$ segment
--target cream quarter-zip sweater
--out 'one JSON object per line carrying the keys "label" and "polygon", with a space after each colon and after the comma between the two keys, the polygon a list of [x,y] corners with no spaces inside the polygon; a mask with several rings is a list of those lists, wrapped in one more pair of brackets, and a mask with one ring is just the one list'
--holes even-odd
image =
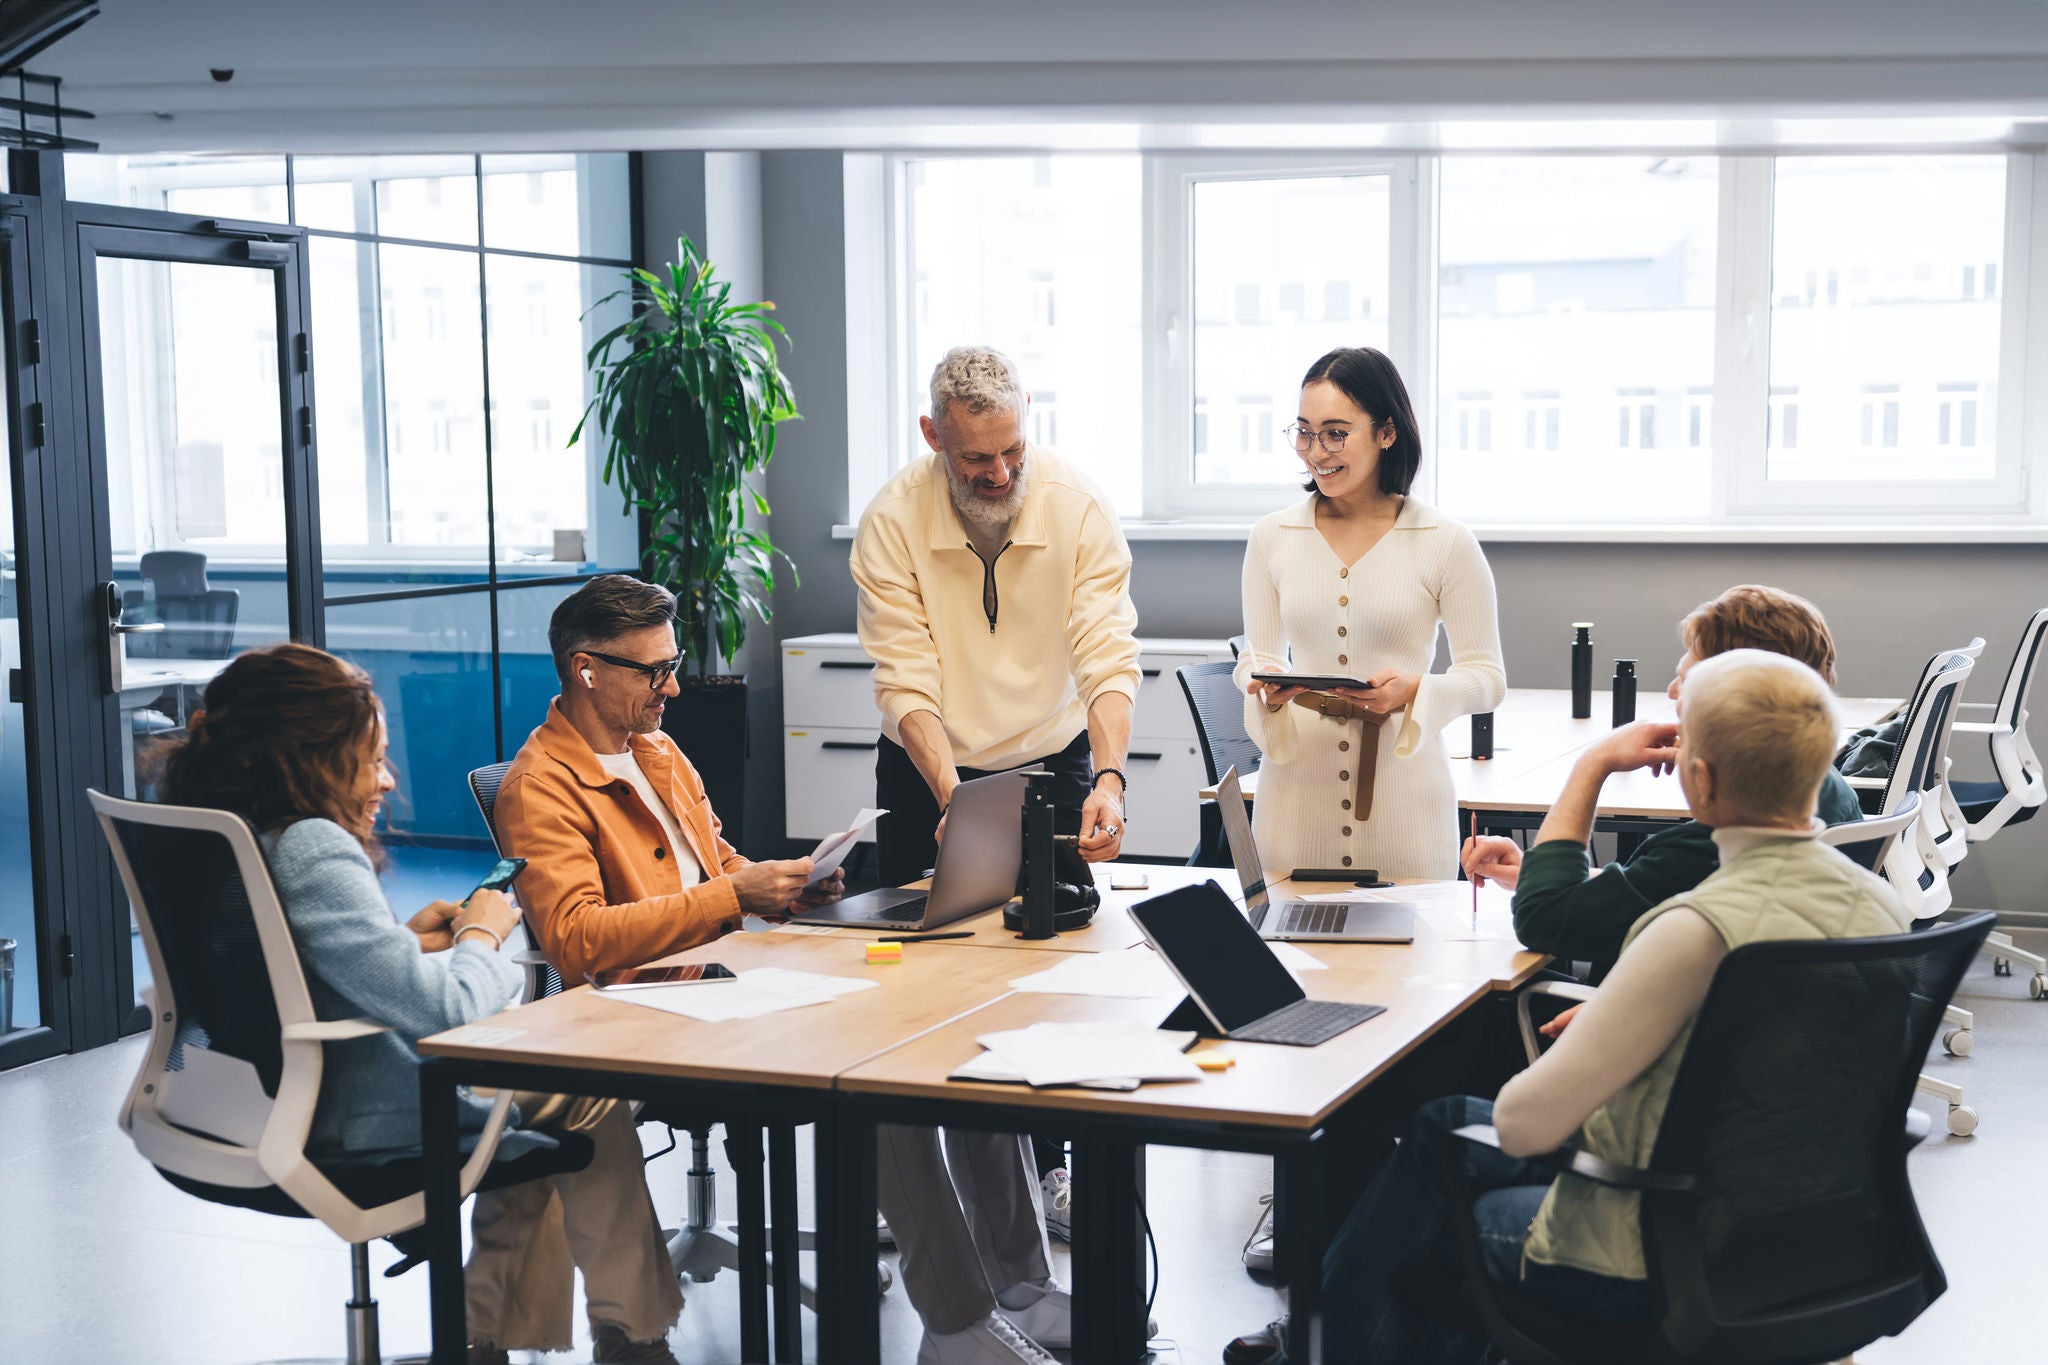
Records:
{"label": "cream quarter-zip sweater", "polygon": [[983,769],[1011,767],[1059,751],[1085,729],[1087,708],[1106,691],[1135,697],[1140,683],[1135,610],[1129,597],[1130,554],[1113,507],[1096,485],[1040,447],[1026,450],[1026,496],[998,553],[986,563],[974,548],[951,499],[945,472],[936,453],[915,461],[889,481],[864,512],[851,553],[861,645],[876,665],[873,681],[884,733],[900,745],[902,718],[922,709],[942,718],[958,766]]}

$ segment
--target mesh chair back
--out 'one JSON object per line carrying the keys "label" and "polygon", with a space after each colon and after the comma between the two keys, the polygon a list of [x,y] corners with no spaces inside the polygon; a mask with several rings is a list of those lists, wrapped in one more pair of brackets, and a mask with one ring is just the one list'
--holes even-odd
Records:
{"label": "mesh chair back", "polygon": [[141,556],[138,565],[140,576],[153,587],[157,596],[196,596],[210,591],[206,574],[208,557],[200,551],[150,551]]}
{"label": "mesh chair back", "polygon": [[1229,637],[1228,644],[1231,650],[1233,660],[1240,658],[1248,645],[1248,638],[1243,633]]}
{"label": "mesh chair back", "polygon": [[496,800],[504,778],[512,765],[507,761],[471,770],[468,775],[469,786],[499,856],[504,857],[503,850],[497,834],[494,817]]}
{"label": "mesh chair back", "polygon": [[1194,717],[1209,782],[1214,785],[1233,765],[1241,775],[1258,770],[1261,753],[1245,729],[1243,718],[1244,695],[1232,682],[1233,665],[1225,662],[1207,662],[1182,666],[1175,672]]}
{"label": "mesh chair back", "polygon": [[[500,857],[505,855],[495,824],[495,804],[503,781],[512,764],[508,762],[500,762],[469,771],[468,778],[470,789]],[[533,998],[543,998],[560,992],[563,988],[562,979],[551,963],[536,963],[537,970],[529,979]],[[539,941],[530,923],[525,926],[529,943],[537,945]]]}
{"label": "mesh chair back", "polygon": [[205,592],[191,595],[158,595],[155,605],[157,619],[165,623],[166,629],[157,639],[157,657],[171,658],[217,659],[231,656],[239,608],[239,591],[234,589],[210,589]]}
{"label": "mesh chair back", "polygon": [[[282,1068],[280,1021],[262,946],[234,849],[223,835],[206,830],[146,824],[111,816],[107,821],[128,861],[140,902],[135,909],[152,927],[161,959],[159,967],[175,1001],[179,1025],[176,1046],[185,1052],[200,1048],[246,1062],[254,1069],[267,1096],[275,1097]],[[174,1056],[173,1069],[180,1069],[185,1059]]]}
{"label": "mesh chair back", "polygon": [[1938,653],[1926,666],[1909,705],[1906,723],[1887,775],[1882,800],[1876,814],[1886,814],[1898,808],[1908,792],[1928,793],[1938,785],[1961,689],[1974,667],[1974,660],[1965,649]]}
{"label": "mesh chair back", "polygon": [[2027,700],[2045,639],[2048,639],[2048,606],[2034,612],[2024,629],[1996,705],[1996,720],[2010,726],[2017,732],[2023,732]]}
{"label": "mesh chair back", "polygon": [[1987,912],[1918,933],[1863,939],[1783,941],[1745,945],[1724,959],[1700,1012],[1660,1127],[1651,1167],[1696,1177],[1695,1192],[1644,1194],[1641,1215],[1652,1280],[1664,1282],[1672,1310],[1665,1329],[1691,1360],[1832,1359],[1882,1335],[1898,1331],[1946,1286],[1920,1222],[1905,1171],[1911,1139],[1903,1128],[1916,1080],[1949,998],[1993,923]]}

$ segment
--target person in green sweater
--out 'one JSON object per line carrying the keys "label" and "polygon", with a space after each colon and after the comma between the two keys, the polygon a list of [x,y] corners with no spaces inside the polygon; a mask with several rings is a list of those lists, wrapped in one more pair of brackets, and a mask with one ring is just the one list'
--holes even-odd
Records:
{"label": "person in green sweater", "polygon": [[[1628,930],[1650,907],[1698,885],[1720,865],[1710,827],[1693,819],[1649,836],[1628,857],[1595,870],[1588,848],[1601,789],[1608,776],[1638,768],[1667,772],[1676,763],[1679,726],[1668,722],[1643,722],[1621,728],[1584,750],[1526,854],[1511,839],[1483,836],[1466,840],[1460,862],[1467,876],[1481,884],[1493,880],[1513,890],[1512,914],[1518,938],[1527,947],[1567,962],[1589,962],[1591,983],[1598,984],[1612,968]],[[1667,694],[1676,700],[1688,671],[1699,661],[1737,649],[1754,649],[1788,656],[1809,666],[1832,686],[1835,682],[1835,645],[1823,615],[1810,601],[1791,593],[1760,585],[1738,585],[1693,609],[1678,625],[1684,650]],[[1826,825],[1862,818],[1862,809],[1855,791],[1831,768],[1821,783],[1814,814]]]}

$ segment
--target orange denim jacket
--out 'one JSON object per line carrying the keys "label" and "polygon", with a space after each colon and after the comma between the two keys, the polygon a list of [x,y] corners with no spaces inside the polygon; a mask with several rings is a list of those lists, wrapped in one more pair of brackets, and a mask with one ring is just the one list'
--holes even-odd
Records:
{"label": "orange denim jacket", "polygon": [[493,815],[503,852],[529,860],[516,885],[524,912],[541,950],[569,985],[580,984],[586,972],[637,966],[714,939],[741,926],[741,910],[730,875],[749,865],[722,837],[699,775],[671,738],[661,732],[630,737],[630,749],[656,792],[664,794],[705,880],[685,890],[657,819],[629,784],[606,774],[588,743],[561,713],[557,698],[544,724],[529,735],[502,783]]}

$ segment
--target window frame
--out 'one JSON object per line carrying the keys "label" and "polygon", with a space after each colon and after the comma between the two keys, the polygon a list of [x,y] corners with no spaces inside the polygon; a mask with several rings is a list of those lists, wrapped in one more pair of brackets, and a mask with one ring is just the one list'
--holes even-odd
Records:
{"label": "window frame", "polygon": [[[1145,519],[1254,519],[1302,497],[1299,481],[1204,485],[1194,479],[1195,300],[1193,195],[1203,182],[1384,176],[1388,177],[1388,353],[1413,386],[1433,367],[1433,299],[1418,298],[1418,242],[1435,242],[1434,193],[1425,193],[1421,157],[1384,155],[1363,156],[1326,154],[1295,155],[1157,154],[1145,157],[1143,217],[1147,255],[1141,316],[1147,340],[1144,350],[1143,482]],[[1416,483],[1434,487],[1432,467],[1419,474]],[[1242,510],[1249,500],[1261,509],[1248,517]],[[1213,438],[1216,412],[1207,413]]]}
{"label": "window frame", "polygon": [[[1713,379],[1709,393],[1682,392],[1677,410],[1685,438],[1688,407],[1700,400],[1711,469],[1708,505],[1695,517],[1661,508],[1647,515],[1473,526],[1483,537],[1546,540],[1639,538],[1649,533],[1701,540],[1779,539],[1798,531],[1833,539],[1924,539],[1931,517],[1966,536],[2048,533],[2048,479],[2034,476],[2048,461],[2048,243],[2036,248],[2035,235],[2048,235],[2048,151],[2009,146],[1954,149],[2004,158],[2006,178],[1997,400],[1996,421],[1996,471],[1992,479],[1877,482],[1768,479],[1772,399],[1769,364],[1775,176],[1777,158],[1811,154],[1806,148],[1685,152],[1715,160],[1718,179]],[[1143,510],[1122,520],[1138,534],[1239,536],[1261,515],[1297,497],[1297,483],[1202,486],[1193,479],[1195,422],[1193,359],[1193,187],[1210,180],[1389,174],[1389,352],[1409,385],[1424,446],[1414,493],[1436,503],[1441,395],[1437,385],[1439,168],[1459,151],[1258,154],[1164,151],[1142,153]],[[849,521],[922,445],[916,438],[918,377],[907,375],[910,295],[906,166],[919,162],[990,153],[921,150],[847,155],[848,377],[854,395],[849,431],[875,434],[849,443]],[[1885,158],[1943,153],[1947,147],[1873,143],[1811,150],[1812,154]],[[1577,147],[1516,155],[1582,158],[1603,150]],[[1613,154],[1648,155],[1630,146]]]}

